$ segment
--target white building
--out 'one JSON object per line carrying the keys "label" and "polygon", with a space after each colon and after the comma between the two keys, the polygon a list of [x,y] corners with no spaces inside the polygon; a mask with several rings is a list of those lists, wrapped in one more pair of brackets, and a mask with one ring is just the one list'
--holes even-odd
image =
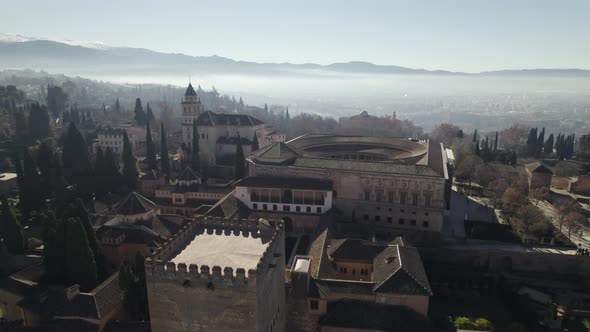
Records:
{"label": "white building", "polygon": [[142,148],[142,142],[145,142],[145,132],[142,132],[141,128],[131,127],[125,128],[110,128],[102,129],[98,131],[98,146],[105,150],[110,147],[115,154],[121,154],[123,150],[123,136],[126,131],[133,149],[135,153]]}

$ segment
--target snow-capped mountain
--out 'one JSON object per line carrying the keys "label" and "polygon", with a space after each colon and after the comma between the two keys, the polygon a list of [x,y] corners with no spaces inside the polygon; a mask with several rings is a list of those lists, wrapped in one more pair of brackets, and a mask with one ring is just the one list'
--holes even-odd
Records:
{"label": "snow-capped mountain", "polygon": [[18,43],[36,41],[50,41],[54,42],[68,45],[73,46],[78,46],[86,48],[99,49],[108,49],[112,47],[102,42],[98,41],[77,41],[66,39],[56,39],[41,37],[35,37],[25,36],[20,34],[8,33],[0,33],[0,42],[7,43]]}

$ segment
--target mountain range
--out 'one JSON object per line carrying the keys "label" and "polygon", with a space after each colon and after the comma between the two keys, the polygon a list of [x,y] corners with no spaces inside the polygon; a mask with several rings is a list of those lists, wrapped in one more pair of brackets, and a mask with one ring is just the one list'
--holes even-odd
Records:
{"label": "mountain range", "polygon": [[215,73],[246,73],[269,74],[308,75],[320,72],[338,74],[382,74],[415,75],[468,75],[511,76],[590,76],[590,70],[574,69],[534,69],[489,71],[478,73],[453,72],[442,70],[430,70],[409,68],[391,65],[381,65],[360,61],[354,61],[324,65],[309,63],[302,64],[280,63],[261,63],[236,60],[215,55],[211,56],[196,56],[174,53],[164,53],[142,48],[110,46],[101,42],[63,40],[29,37],[16,34],[0,33],[0,69],[20,69],[27,68],[49,70],[58,70],[66,68],[120,69],[123,65],[126,69],[138,71],[164,72],[192,71]]}

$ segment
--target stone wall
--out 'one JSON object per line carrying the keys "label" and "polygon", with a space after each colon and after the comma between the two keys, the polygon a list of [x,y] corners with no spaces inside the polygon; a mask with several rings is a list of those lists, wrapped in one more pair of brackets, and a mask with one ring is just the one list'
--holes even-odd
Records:
{"label": "stone wall", "polygon": [[[285,327],[284,256],[284,227],[282,222],[272,222],[270,227],[261,224],[256,220],[209,218],[199,218],[191,221],[169,240],[151,257],[146,260],[146,274],[152,331],[270,331],[283,331]],[[225,267],[178,263],[178,264],[169,261],[200,233],[219,229],[243,232],[245,237],[252,233],[273,232],[271,239],[256,268],[246,271],[240,268]]]}

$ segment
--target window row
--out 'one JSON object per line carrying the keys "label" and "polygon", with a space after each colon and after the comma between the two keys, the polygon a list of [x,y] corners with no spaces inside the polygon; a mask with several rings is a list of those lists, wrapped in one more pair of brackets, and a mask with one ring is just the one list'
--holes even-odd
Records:
{"label": "window row", "polygon": [[[393,217],[389,216],[388,216],[382,221],[386,221],[389,225],[394,223]],[[398,225],[406,225],[406,219],[404,218],[400,218],[396,221]],[[381,222],[382,220],[382,216],[378,215],[374,215],[372,219],[376,222]],[[412,226],[416,226],[417,224],[417,220],[415,219],[412,219],[408,220],[408,225]],[[422,221],[422,224],[421,224],[423,228],[428,228],[429,226],[429,221]],[[370,218],[368,214],[363,215],[363,220],[368,221],[370,221]]]}
{"label": "window row", "polygon": [[[395,199],[395,191],[388,191],[386,197],[384,191],[379,190],[374,192],[373,197],[370,190],[364,190],[364,200],[370,201],[385,202],[386,198],[388,203],[398,203],[401,205],[405,205],[410,204],[417,207],[419,204],[420,195],[417,193],[412,194],[408,201],[407,192],[399,192],[398,200]],[[431,207],[431,203],[432,195],[426,194],[422,195],[423,199],[423,207]]]}
{"label": "window row", "polygon": [[[309,206],[304,207],[300,206],[295,206],[295,208],[294,212],[303,212],[304,209],[306,213],[312,213],[313,209]],[[253,203],[253,209],[256,210],[269,210],[269,206],[267,204],[263,204],[259,205],[258,203]],[[291,206],[284,204],[286,205],[282,205],[282,211],[285,212],[292,212]],[[279,208],[277,204],[273,204],[271,207],[272,212],[273,211],[279,211]],[[316,207],[315,209],[315,213],[322,213],[322,208],[320,207]]]}

